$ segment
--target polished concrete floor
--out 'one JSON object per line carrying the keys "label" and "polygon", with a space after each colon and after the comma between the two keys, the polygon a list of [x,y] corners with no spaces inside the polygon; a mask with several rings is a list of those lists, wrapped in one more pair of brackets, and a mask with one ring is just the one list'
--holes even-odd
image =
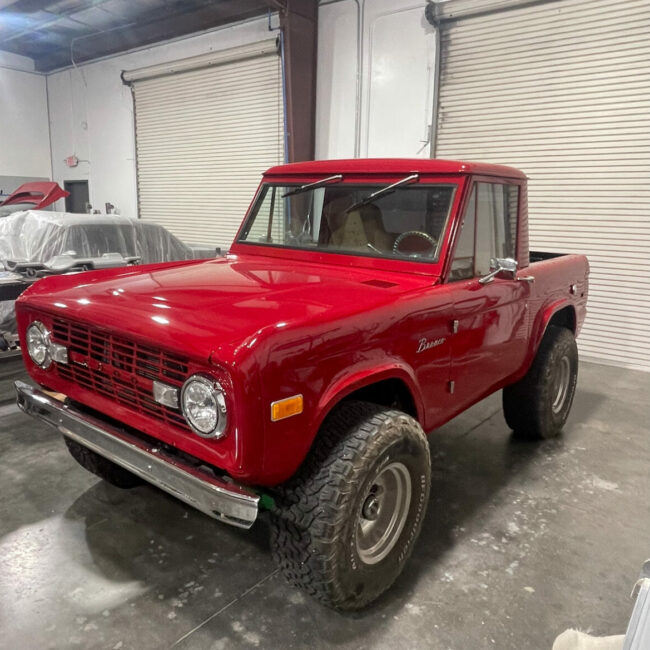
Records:
{"label": "polished concrete floor", "polygon": [[430,436],[434,469],[432,497],[424,529],[409,565],[392,590],[365,612],[345,616],[323,608],[286,583],[277,574],[268,548],[268,523],[263,518],[248,532],[220,525],[150,486],[124,492],[105,484],[75,465],[57,434],[16,411],[10,402],[0,406],[0,648],[216,649],[237,648],[313,648],[550,649],[554,637],[570,626],[602,635],[624,632],[633,604],[628,595],[644,560],[650,555],[650,405],[650,375],[583,362],[575,405],[562,439],[536,444],[513,442],[501,414],[499,395],[489,398]]}

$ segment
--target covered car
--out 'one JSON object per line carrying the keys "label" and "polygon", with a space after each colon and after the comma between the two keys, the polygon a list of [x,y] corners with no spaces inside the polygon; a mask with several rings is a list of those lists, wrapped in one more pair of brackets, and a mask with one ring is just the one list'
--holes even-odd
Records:
{"label": "covered car", "polygon": [[[102,268],[136,263],[143,264],[215,257],[218,251],[215,247],[185,244],[160,225],[119,215],[95,215],[26,210],[0,218],[0,276],[18,275],[36,277],[49,274],[80,270],[75,261],[82,261],[81,268]],[[0,335],[11,342],[15,328],[13,300],[0,301]]]}

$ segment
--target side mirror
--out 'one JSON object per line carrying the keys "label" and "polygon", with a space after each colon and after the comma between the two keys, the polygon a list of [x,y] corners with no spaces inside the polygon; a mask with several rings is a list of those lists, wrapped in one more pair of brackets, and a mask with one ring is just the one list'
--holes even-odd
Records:
{"label": "side mirror", "polygon": [[479,284],[486,284],[492,282],[495,277],[502,274],[511,279],[516,279],[516,274],[518,265],[517,261],[511,258],[498,258],[490,260],[490,264],[491,272],[479,279]]}

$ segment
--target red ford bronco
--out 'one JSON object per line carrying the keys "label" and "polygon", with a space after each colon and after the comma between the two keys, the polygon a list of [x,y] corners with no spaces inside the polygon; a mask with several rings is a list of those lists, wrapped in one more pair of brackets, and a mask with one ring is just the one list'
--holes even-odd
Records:
{"label": "red ford bronco", "polygon": [[122,488],[147,480],[218,520],[249,528],[262,508],[270,511],[273,553],[286,577],[326,604],[341,609],[357,609],[374,600],[394,582],[411,553],[426,513],[430,486],[430,457],[426,434],[488,395],[502,388],[505,419],[518,437],[545,438],[558,435],[567,417],[575,391],[578,360],[575,339],[586,314],[588,263],[584,256],[529,252],[526,177],[514,168],[443,160],[382,160],[311,161],[268,169],[228,255],[220,259],[168,263],[46,278],[35,283],[16,303],[20,336],[26,367],[41,389],[17,381],[18,404],[27,413],[58,428],[74,458],[89,471]]}

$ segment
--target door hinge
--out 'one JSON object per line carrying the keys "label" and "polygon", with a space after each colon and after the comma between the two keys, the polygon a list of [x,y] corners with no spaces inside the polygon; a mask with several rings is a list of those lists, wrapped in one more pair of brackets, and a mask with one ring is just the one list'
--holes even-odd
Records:
{"label": "door hinge", "polygon": [[455,381],[452,380],[448,382],[448,389],[450,394],[453,394],[455,389]]}
{"label": "door hinge", "polygon": [[458,332],[459,328],[459,320],[453,320],[451,324],[452,333],[456,334]]}

